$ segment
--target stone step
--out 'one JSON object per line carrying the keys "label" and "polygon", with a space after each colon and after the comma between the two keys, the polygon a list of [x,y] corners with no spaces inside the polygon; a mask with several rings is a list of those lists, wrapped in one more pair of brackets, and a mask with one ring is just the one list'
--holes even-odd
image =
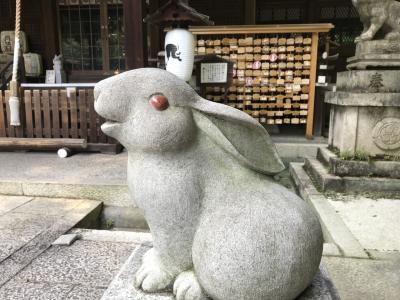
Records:
{"label": "stone step", "polygon": [[[101,300],[176,300],[170,290],[163,293],[153,294],[147,294],[142,291],[135,288],[132,283],[134,282],[135,274],[141,264],[141,258],[151,247],[150,242],[143,242],[131,255],[125,263],[104,294]],[[338,300],[340,299],[339,295],[330,279],[326,269],[322,264],[320,269],[310,287],[300,296],[295,299],[300,300]]]}
{"label": "stone step", "polygon": [[330,174],[327,169],[318,159],[306,158],[305,161],[304,168],[313,180],[320,191],[325,192],[352,193],[374,193],[382,195],[387,195],[398,198],[400,189],[400,179],[377,177],[341,177]]}
{"label": "stone step", "polygon": [[374,177],[383,178],[381,177],[396,179],[400,179],[400,161],[373,160],[369,161],[347,160],[342,159],[335,154],[326,147],[319,147],[316,158],[328,169],[331,174],[342,177]]}
{"label": "stone step", "polygon": [[317,158],[324,166],[329,167],[330,165],[330,159],[332,158],[336,158],[336,156],[326,147],[320,147],[317,152]]}
{"label": "stone step", "polygon": [[304,168],[314,181],[319,189],[324,192],[327,191],[340,192],[344,192],[344,187],[343,183],[342,178],[329,174],[327,169],[319,160],[310,158],[306,158],[305,161]]}
{"label": "stone step", "polygon": [[83,226],[97,226],[98,221],[102,206],[102,202],[83,199],[63,199],[3,196],[0,196],[0,274],[0,287],[4,284],[33,261],[38,256],[51,246],[52,242],[75,226],[79,224]]}
{"label": "stone step", "polygon": [[106,205],[111,206],[132,207],[134,204],[129,195],[128,189],[126,184],[108,184],[104,182],[94,183],[68,182],[56,181],[24,180],[24,178],[6,179],[0,178],[0,193],[4,195],[14,195],[32,197],[64,198],[75,199],[88,199],[101,201]]}

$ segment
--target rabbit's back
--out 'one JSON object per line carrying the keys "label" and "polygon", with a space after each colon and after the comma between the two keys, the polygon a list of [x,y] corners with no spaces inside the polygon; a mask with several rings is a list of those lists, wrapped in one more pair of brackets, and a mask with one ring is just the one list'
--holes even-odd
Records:
{"label": "rabbit's back", "polygon": [[293,299],[310,284],[319,266],[322,250],[322,231],[316,216],[303,200],[285,188],[266,179],[262,187],[255,178],[256,184],[239,184],[225,192],[225,196],[217,199],[207,199],[194,240],[192,254],[196,273],[204,289],[216,300],[254,300],[277,299]]}

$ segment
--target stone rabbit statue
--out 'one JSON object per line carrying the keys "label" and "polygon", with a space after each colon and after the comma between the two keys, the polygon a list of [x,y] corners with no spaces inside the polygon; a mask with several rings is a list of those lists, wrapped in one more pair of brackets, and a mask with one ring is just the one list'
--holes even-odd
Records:
{"label": "stone rabbit statue", "polygon": [[377,37],[391,40],[400,40],[400,24],[399,20],[400,16],[400,2],[393,0],[352,0],[352,2],[359,14],[364,27],[362,34],[356,38],[355,42],[368,41],[373,40],[380,31],[382,36],[383,37]]}
{"label": "stone rabbit statue", "polygon": [[146,68],[126,72],[100,82],[95,87],[95,110],[108,121],[101,127],[104,133],[119,140],[128,150],[128,183],[130,191],[140,208],[144,210],[154,241],[153,248],[144,255],[142,266],[137,272],[135,285],[147,292],[157,292],[172,286],[177,300],[195,300],[211,298],[215,300],[254,300],[295,299],[312,281],[319,267],[322,251],[323,239],[320,225],[316,216],[303,200],[285,188],[275,183],[269,176],[282,171],[284,167],[269,136],[263,127],[245,113],[227,106],[202,99],[186,82],[163,70]]}

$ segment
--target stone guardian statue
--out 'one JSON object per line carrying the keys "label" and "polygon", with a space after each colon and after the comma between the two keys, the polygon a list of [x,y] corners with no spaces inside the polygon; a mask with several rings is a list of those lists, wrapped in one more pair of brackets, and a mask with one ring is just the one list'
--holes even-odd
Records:
{"label": "stone guardian statue", "polygon": [[393,0],[352,0],[353,5],[355,6],[360,16],[361,22],[363,23],[364,29],[361,35],[355,39],[356,42],[367,41],[378,39],[377,35],[379,31],[381,38],[387,39],[389,40],[400,39],[400,24],[399,20],[400,10],[400,2]]}
{"label": "stone guardian statue", "polygon": [[211,298],[215,300],[255,300],[294,299],[309,286],[318,270],[322,253],[323,238],[320,224],[316,215],[301,198],[275,182],[270,176],[282,171],[284,167],[268,134],[263,127],[247,114],[227,106],[211,102],[202,98],[186,83],[170,73],[159,69],[135,69],[102,81],[95,88],[95,110],[108,121],[102,127],[104,133],[119,140],[128,150],[128,184],[131,193],[140,208],[144,210],[154,241],[153,248],[144,255],[141,268],[137,272],[134,284],[149,293],[162,291],[171,286],[177,300],[195,300]]}

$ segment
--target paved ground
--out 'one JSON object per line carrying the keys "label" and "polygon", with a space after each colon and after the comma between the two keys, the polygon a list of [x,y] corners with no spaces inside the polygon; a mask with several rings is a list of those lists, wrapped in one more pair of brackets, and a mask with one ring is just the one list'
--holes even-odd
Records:
{"label": "paved ground", "polygon": [[[82,238],[69,247],[63,246],[50,246],[51,242],[68,230],[92,209],[76,199],[52,199],[40,197],[8,196],[0,196],[0,299],[98,299],[111,281],[140,239],[135,232],[133,236],[127,236],[126,233],[112,232],[113,240],[108,233],[99,232],[81,233]],[[346,226],[368,252],[370,259],[355,259],[343,256],[337,249],[324,256],[324,261],[343,300],[400,299],[400,220],[400,200],[380,199],[369,199],[364,197],[338,196],[329,200]],[[126,175],[126,152],[120,155],[82,154],[66,159],[58,159],[54,153],[0,153],[0,182],[24,181],[24,191],[51,192],[58,197],[67,193],[78,197],[81,193],[80,183],[97,185],[108,182],[114,185],[125,185]],[[108,186],[104,190],[96,191],[96,194],[113,203],[129,202],[128,198],[115,197],[115,201],[109,198],[117,193]],[[71,184],[63,193],[57,194],[61,187],[55,184],[51,191],[48,186],[50,182],[57,183],[63,182]],[[291,183],[287,172],[280,175],[279,181],[290,187]],[[0,185],[0,195],[8,185]],[[295,150],[300,157],[303,150]],[[38,185],[38,180],[46,183]]]}
{"label": "paved ground", "polygon": [[[0,177],[0,181],[48,182],[53,183],[78,184],[126,184],[126,175],[127,153],[123,152],[117,155],[89,153],[83,153],[77,154],[65,159],[58,158],[55,152],[0,152],[0,164],[1,168]],[[295,158],[308,155],[315,156],[318,146],[324,145],[326,140],[322,138],[312,140],[308,140],[303,137],[283,136],[274,136],[273,138],[281,157],[290,157]]]}
{"label": "paved ground", "polygon": [[339,257],[324,257],[323,260],[327,267],[332,280],[338,290],[342,300],[395,300],[400,299],[400,257],[396,254],[392,254],[384,260],[380,259],[355,259]]}
{"label": "paved ground", "polygon": [[324,260],[334,281],[344,300],[351,300],[400,299],[400,200],[378,198],[374,199],[359,195],[337,195],[328,197],[329,203],[333,206],[351,232],[369,254],[372,259],[357,259],[338,257],[325,257]]}
{"label": "paved ground", "polygon": [[48,182],[52,183],[87,184],[126,184],[126,172],[127,156],[125,152],[118,155],[96,154],[81,153],[65,159],[61,159],[57,157],[56,153],[50,152],[28,152],[24,153],[18,152],[0,152],[0,164],[1,168],[0,177],[0,181]]}
{"label": "paved ground", "polygon": [[[150,240],[148,234],[133,232],[97,231],[73,229],[72,233],[79,233],[80,239],[70,246],[50,246],[50,243],[72,226],[59,228],[54,226],[61,218],[67,219],[73,210],[80,206],[78,200],[0,196],[0,274],[0,299],[99,299],[136,246],[142,242]],[[323,260],[343,300],[391,300],[400,298],[400,252],[378,249],[391,241],[391,235],[380,235],[375,244],[369,246],[370,259],[353,259],[340,256],[340,253],[326,254]],[[362,201],[352,205],[368,203],[373,200],[357,199]],[[347,201],[336,205],[352,204]],[[379,215],[384,218],[384,209]],[[367,221],[370,213],[365,213]],[[73,224],[78,221],[70,219]],[[393,211],[388,209],[390,216]],[[370,235],[374,236],[373,230]]]}
{"label": "paved ground", "polygon": [[4,196],[0,196],[0,286],[5,284],[48,248],[58,237],[71,229],[85,218],[89,221],[90,217],[95,225],[101,209],[101,203],[97,201],[86,200],[80,199],[81,200],[39,198]]}
{"label": "paved ground", "polygon": [[331,204],[344,221],[347,226],[364,248],[368,250],[389,251],[400,251],[400,200],[386,199],[380,198],[376,199],[368,198],[364,196],[357,196],[345,195],[347,196],[335,195],[337,196],[328,198]]}
{"label": "paved ground", "polygon": [[0,288],[0,299],[73,299],[92,300],[100,299],[106,289],[122,265],[126,260],[134,248],[133,243],[102,242],[78,240],[71,246],[53,246],[36,259],[16,276]]}

